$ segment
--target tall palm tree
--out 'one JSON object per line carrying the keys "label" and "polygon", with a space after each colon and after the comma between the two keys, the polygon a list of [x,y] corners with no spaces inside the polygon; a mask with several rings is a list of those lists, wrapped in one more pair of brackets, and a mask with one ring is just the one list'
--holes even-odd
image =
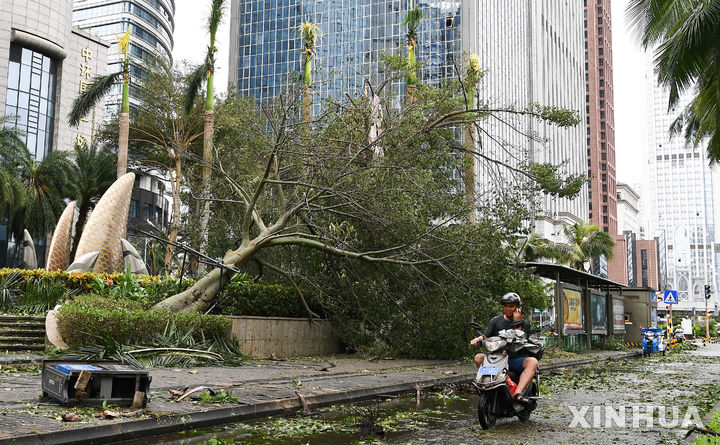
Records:
{"label": "tall palm tree", "polygon": [[308,19],[301,23],[299,29],[299,34],[303,40],[302,44],[303,62],[303,70],[302,74],[303,92],[302,113],[303,122],[308,123],[312,120],[312,61],[316,53],[317,45],[322,33],[321,29]]}
{"label": "tall palm tree", "polygon": [[185,109],[188,114],[193,106],[200,89],[203,80],[207,80],[204,123],[202,183],[201,187],[202,195],[205,200],[202,204],[202,212],[200,222],[200,251],[206,251],[208,236],[207,229],[210,212],[209,192],[211,176],[211,166],[213,155],[214,109],[214,89],[215,55],[216,51],[215,42],[217,30],[222,20],[226,0],[212,0],[211,9],[207,24],[210,40],[205,62],[191,76],[189,80],[189,88],[185,100]]}
{"label": "tall palm tree", "polygon": [[1,218],[7,205],[14,207],[24,205],[26,201],[26,196],[18,179],[18,169],[21,164],[20,160],[31,157],[22,139],[22,135],[21,131],[13,127],[6,127],[4,123],[12,119],[8,116],[0,116],[0,216]]}
{"label": "tall palm tree", "polygon": [[122,100],[119,121],[117,172],[117,179],[125,174],[127,169],[129,126],[129,90],[130,78],[128,49],[129,45],[130,29],[128,28],[125,34],[119,38],[118,44],[120,52],[123,56],[123,69],[119,72],[102,76],[95,77],[89,87],[75,99],[68,117],[68,121],[71,126],[77,126],[83,118],[89,114],[94,108],[110,91],[122,77]]}
{"label": "tall palm tree", "polygon": [[590,223],[582,222],[564,228],[564,232],[567,239],[567,244],[570,253],[569,262],[571,267],[580,270],[585,270],[585,264],[592,259],[604,255],[608,260],[612,259],[614,245],[614,241],[608,233],[600,230],[599,226]]}
{"label": "tall palm tree", "polygon": [[[465,171],[464,180],[466,200],[471,210],[468,219],[469,223],[474,223],[476,219],[475,204],[476,185],[475,184],[475,158],[473,154],[476,151],[475,142],[474,122],[470,122],[465,125]],[[466,83],[466,95],[467,97],[466,108],[472,109],[475,108],[475,90],[482,74],[480,67],[480,61],[477,54],[472,53],[469,58]]]}
{"label": "tall palm tree", "polygon": [[693,90],[691,102],[672,125],[671,130],[676,133],[685,130],[685,138],[696,146],[706,139],[708,155],[712,162],[720,161],[720,42],[720,0],[630,0],[627,11],[629,19],[645,49],[655,48],[655,65],[659,82],[669,88],[669,108],[675,106],[683,93]]}
{"label": "tall palm tree", "polygon": [[417,47],[417,29],[423,16],[422,12],[413,0],[409,0],[409,10],[403,24],[407,26],[407,50],[408,48],[407,61],[406,92],[406,102],[412,102],[414,98],[414,88],[418,85],[416,51]]}
{"label": "tall palm tree", "polygon": [[88,214],[103,194],[115,181],[116,162],[114,156],[105,148],[98,149],[96,145],[76,145],[73,152],[74,167],[72,171],[71,180],[74,184],[75,196],[79,210],[75,234],[73,241],[71,258],[75,254]]}

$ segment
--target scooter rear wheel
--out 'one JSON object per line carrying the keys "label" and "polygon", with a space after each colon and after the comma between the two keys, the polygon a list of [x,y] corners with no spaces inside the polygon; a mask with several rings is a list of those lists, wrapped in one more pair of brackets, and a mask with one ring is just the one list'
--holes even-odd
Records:
{"label": "scooter rear wheel", "polygon": [[493,399],[485,395],[481,395],[478,404],[478,418],[482,428],[485,429],[490,429],[494,427],[497,419],[495,415],[492,411],[492,405]]}

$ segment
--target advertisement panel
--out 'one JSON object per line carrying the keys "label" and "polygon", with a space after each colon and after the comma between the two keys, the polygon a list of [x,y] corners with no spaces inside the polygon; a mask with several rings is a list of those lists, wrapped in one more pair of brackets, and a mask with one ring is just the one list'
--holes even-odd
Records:
{"label": "advertisement panel", "polygon": [[592,328],[591,333],[596,334],[607,334],[607,323],[606,298],[604,294],[591,293],[591,324]]}
{"label": "advertisement panel", "polygon": [[582,295],[579,289],[577,290],[565,287],[563,289],[563,304],[564,328],[565,332],[571,333],[574,331],[582,332],[583,327],[582,306]]}
{"label": "advertisement panel", "polygon": [[613,333],[625,333],[625,321],[624,300],[621,296],[620,298],[613,298],[612,304],[613,312]]}

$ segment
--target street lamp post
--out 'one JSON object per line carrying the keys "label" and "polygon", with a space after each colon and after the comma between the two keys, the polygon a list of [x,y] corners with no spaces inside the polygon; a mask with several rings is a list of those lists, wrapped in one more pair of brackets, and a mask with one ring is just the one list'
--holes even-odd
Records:
{"label": "street lamp post", "polygon": [[706,340],[710,341],[709,340],[709,312],[708,305],[711,294],[711,289],[710,285],[705,284],[705,316],[706,336]]}

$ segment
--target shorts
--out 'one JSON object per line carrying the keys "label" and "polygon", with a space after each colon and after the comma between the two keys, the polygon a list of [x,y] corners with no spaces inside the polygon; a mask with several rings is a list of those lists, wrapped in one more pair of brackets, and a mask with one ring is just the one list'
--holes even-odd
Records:
{"label": "shorts", "polygon": [[524,370],[523,362],[529,357],[525,356],[520,356],[518,357],[510,357],[508,360],[508,365],[510,370],[517,373],[519,376]]}

